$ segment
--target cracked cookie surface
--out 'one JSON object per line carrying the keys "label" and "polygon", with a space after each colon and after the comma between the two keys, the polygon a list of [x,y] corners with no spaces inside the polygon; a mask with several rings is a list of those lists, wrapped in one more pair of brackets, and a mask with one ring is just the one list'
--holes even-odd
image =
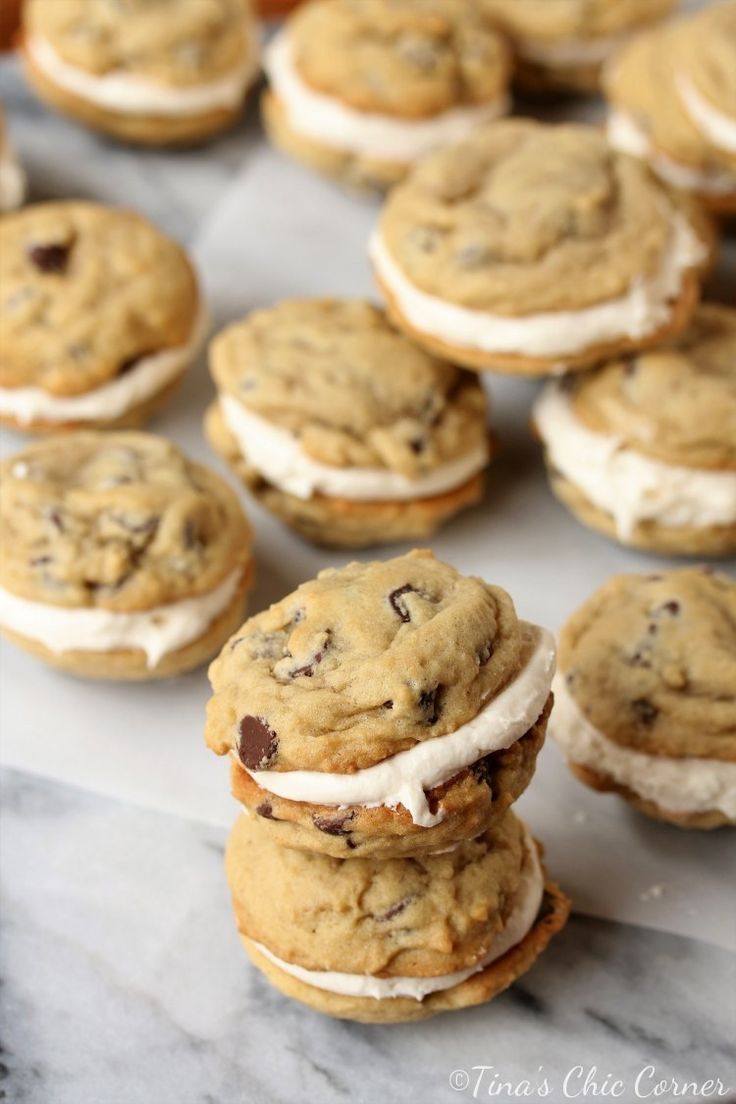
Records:
{"label": "cracked cookie surface", "polygon": [[246,769],[349,771],[365,768],[418,743],[453,731],[468,720],[518,672],[521,662],[521,632],[512,601],[505,591],[472,577],[465,577],[424,550],[393,559],[327,570],[267,610],[248,620],[209,668],[213,694],[208,704],[206,739],[218,755],[236,751]]}
{"label": "cracked cookie surface", "polygon": [[61,398],[84,394],[129,372],[142,357],[188,344],[200,307],[196,277],[184,250],[141,217],[131,212],[79,201],[37,204],[3,218],[0,227],[0,344],[3,350],[0,386],[6,388],[36,387]]}
{"label": "cracked cookie surface", "polygon": [[148,609],[208,593],[250,557],[250,531],[236,496],[218,475],[186,458],[171,442],[145,433],[86,433],[49,439],[12,456],[0,466],[0,507],[4,532],[0,585],[15,595],[49,605],[126,612]]}
{"label": "cracked cookie surface", "polygon": [[567,689],[586,719],[610,741],[647,754],[676,758],[697,757],[736,762],[736,581],[697,567],[645,575],[615,576],[591,596],[564,626],[560,640],[560,671],[565,677]]}

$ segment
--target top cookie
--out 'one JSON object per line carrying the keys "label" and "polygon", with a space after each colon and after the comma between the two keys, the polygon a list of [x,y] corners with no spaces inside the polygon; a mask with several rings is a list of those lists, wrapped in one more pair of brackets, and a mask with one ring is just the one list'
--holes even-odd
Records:
{"label": "top cookie", "polygon": [[391,470],[414,479],[483,445],[487,438],[485,393],[474,376],[422,351],[392,327],[382,311],[360,300],[287,300],[270,309],[257,311],[218,335],[211,347],[212,373],[221,392],[232,396],[258,415],[296,435],[307,455],[327,465]]}
{"label": "top cookie", "polygon": [[719,469],[736,469],[736,310],[714,304],[701,304],[688,330],[655,350],[612,362],[571,382],[573,406],[580,419],[595,431],[611,435],[637,451],[677,466]]}
{"label": "top cookie", "polygon": [[236,495],[216,474],[186,458],[174,445],[161,438],[143,433],[84,432],[53,438],[17,453],[0,466],[0,510],[3,528],[3,555],[0,567],[0,585],[15,595],[55,606],[90,607],[122,612],[148,609],[212,591],[249,553],[250,534]]}
{"label": "top cookie", "polygon": [[91,390],[130,370],[139,358],[188,343],[200,308],[196,277],[184,251],[144,219],[131,212],[79,201],[36,204],[1,220],[0,227],[0,343],[3,353],[0,369],[0,388],[37,387],[56,396],[74,396]]}
{"label": "top cookie", "polygon": [[611,150],[601,132],[581,125],[550,126],[514,118],[481,127],[461,143],[426,157],[389,196],[380,221],[381,241],[408,280],[421,291],[466,308],[512,316],[551,311],[578,310],[625,295],[634,283],[657,275],[671,246],[675,208],[670,194],[638,162]]}
{"label": "top cookie", "polygon": [[560,668],[572,696],[588,721],[608,738],[621,745],[652,755],[678,757],[704,757],[736,762],[736,582],[723,575],[715,575],[702,568],[691,568],[645,575],[623,575],[612,578],[576,612],[563,629],[560,641]]}
{"label": "top cookie", "polygon": [[64,61],[91,74],[100,76],[117,71],[163,84],[185,87],[209,82],[237,68],[250,51],[250,8],[248,0],[126,0],[122,6],[115,0],[27,0],[24,6],[24,24],[26,33],[46,40]]}
{"label": "top cookie", "polygon": [[538,39],[556,40],[562,38],[588,39],[611,36],[660,18],[673,8],[675,0],[563,0],[481,0],[483,7],[498,19],[501,24],[513,34]]}
{"label": "top cookie", "polygon": [[464,577],[425,550],[394,559],[327,570],[266,611],[249,619],[209,668],[214,694],[208,705],[207,742],[218,755],[236,749],[247,769],[308,770],[343,773],[365,768],[418,743],[453,731],[468,720],[517,673],[521,665],[521,633],[512,602],[504,591],[471,577]]}
{"label": "top cookie", "polygon": [[492,21],[470,0],[425,0],[420,5],[410,0],[316,0],[298,11],[288,23],[288,34],[297,69],[304,80],[314,88],[359,110],[416,119],[434,115],[461,104],[474,105],[497,99],[504,92],[510,72],[510,51]]}

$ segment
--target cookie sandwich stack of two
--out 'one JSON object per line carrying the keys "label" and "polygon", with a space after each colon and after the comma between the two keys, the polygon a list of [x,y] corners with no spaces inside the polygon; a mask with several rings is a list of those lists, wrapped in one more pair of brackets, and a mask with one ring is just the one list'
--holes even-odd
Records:
{"label": "cookie sandwich stack of two", "polygon": [[529,968],[567,918],[569,903],[558,887],[547,880],[539,848],[510,806],[529,784],[547,727],[555,645],[549,632],[518,620],[512,601],[502,589],[462,575],[424,550],[397,558],[327,570],[242,626],[211,666],[206,738],[212,751],[232,757],[232,790],[243,807],[228,844],[226,865],[239,933],[252,962],[284,993],[326,1014],[367,1022],[404,1022],[490,1000]]}

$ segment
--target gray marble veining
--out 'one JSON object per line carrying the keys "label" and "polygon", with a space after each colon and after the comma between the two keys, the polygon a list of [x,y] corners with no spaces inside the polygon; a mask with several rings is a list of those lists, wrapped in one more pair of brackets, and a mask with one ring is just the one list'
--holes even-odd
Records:
{"label": "gray marble veining", "polygon": [[[325,1103],[473,1100],[473,1084],[480,1074],[482,1100],[493,1075],[472,1069],[487,1064],[515,1086],[527,1078],[536,1086],[547,1076],[553,1102],[565,1100],[564,1076],[579,1065],[622,1080],[630,1090],[622,1099],[632,1101],[635,1076],[650,1063],[664,1079],[703,1081],[720,1077],[736,1093],[736,1072],[731,1051],[736,981],[733,956],[710,946],[645,930],[576,918],[517,986],[488,1006],[409,1026],[373,1027],[331,1021],[282,998],[250,966],[235,935],[222,869],[223,833],[215,828],[136,808],[12,772],[4,772],[0,866],[2,874],[2,1012],[6,1099],[17,1104],[288,1104],[303,1100]],[[449,1076],[459,1069],[474,1079],[465,1092],[451,1089]]]}

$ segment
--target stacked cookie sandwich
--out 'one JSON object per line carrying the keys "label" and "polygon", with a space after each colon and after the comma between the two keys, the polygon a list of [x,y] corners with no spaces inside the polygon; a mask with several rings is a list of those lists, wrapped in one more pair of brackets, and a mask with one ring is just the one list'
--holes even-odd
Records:
{"label": "stacked cookie sandwich", "polygon": [[501,589],[462,575],[424,550],[391,560],[326,571],[241,627],[209,669],[214,693],[209,703],[206,738],[213,751],[232,756],[232,787],[244,810],[228,843],[227,870],[240,935],[253,962],[286,994],[330,1015],[368,1022],[412,1020],[489,1000],[528,968],[567,919],[569,903],[558,887],[546,880],[538,847],[510,807],[530,782],[550,711],[555,643],[545,630],[518,620],[510,597]]}

